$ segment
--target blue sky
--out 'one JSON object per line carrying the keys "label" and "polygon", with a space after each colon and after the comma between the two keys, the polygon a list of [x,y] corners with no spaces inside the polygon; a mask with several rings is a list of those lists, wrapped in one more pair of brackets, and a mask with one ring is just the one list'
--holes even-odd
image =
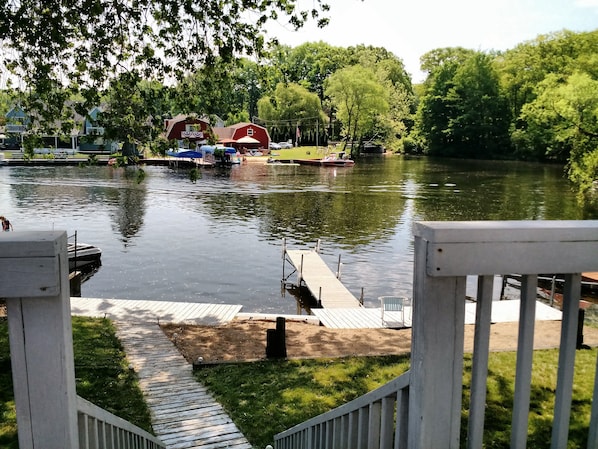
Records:
{"label": "blue sky", "polygon": [[[281,43],[296,46],[306,42],[323,41],[335,46],[344,47],[361,44],[384,47],[402,59],[414,82],[421,82],[425,76],[419,71],[419,57],[434,48],[460,46],[480,51],[509,49],[524,41],[531,40],[539,35],[566,29],[573,31],[590,31],[598,29],[598,0],[407,0],[329,0],[331,24],[322,31],[311,25],[297,32],[279,23],[269,24],[268,35],[277,37]],[[310,9],[314,5],[314,0],[299,0],[299,6]]]}

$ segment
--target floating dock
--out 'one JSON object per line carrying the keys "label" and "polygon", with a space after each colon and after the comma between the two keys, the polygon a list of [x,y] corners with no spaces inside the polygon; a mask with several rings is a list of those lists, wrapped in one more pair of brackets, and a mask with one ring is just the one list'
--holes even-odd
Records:
{"label": "floating dock", "polygon": [[[318,253],[318,248],[307,250],[290,250],[286,248],[286,244],[283,243],[283,255],[284,263],[288,262],[293,266],[295,271],[290,274],[297,273],[296,286],[305,285],[321,307],[328,309],[335,308],[340,309],[361,308],[362,304],[342,283],[334,273],[330,269]],[[287,280],[284,275],[284,266],[283,269],[283,281]]]}

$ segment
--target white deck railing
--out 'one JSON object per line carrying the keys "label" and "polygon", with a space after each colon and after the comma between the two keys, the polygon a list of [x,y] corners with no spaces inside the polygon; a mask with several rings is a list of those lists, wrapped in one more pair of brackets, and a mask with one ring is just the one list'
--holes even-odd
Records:
{"label": "white deck railing", "polygon": [[6,300],[8,315],[9,338],[19,442],[20,448],[69,449],[162,449],[166,447],[158,439],[141,429],[77,396],[75,378],[68,274],[67,237],[65,231],[47,231],[43,232],[13,232],[0,234],[0,297]]}
{"label": "white deck railing", "polygon": [[[406,413],[409,395],[409,371],[381,387],[340,407],[305,422],[277,435],[275,439],[277,449],[306,448],[362,448],[375,449],[385,447],[405,448],[407,441],[407,428]],[[393,446],[395,431],[400,444]]]}
{"label": "white deck railing", "polygon": [[79,449],[164,449],[165,445],[161,441],[151,434],[121,418],[114,415],[86,400],[77,396],[78,421],[79,435]]}
{"label": "white deck railing", "polygon": [[[538,274],[561,273],[565,280],[561,334],[552,434],[552,448],[567,447],[571,405],[582,272],[598,271],[598,221],[532,221],[528,222],[419,222],[414,226],[415,248],[411,368],[408,377],[401,377],[378,390],[275,436],[276,449],[323,448],[365,448],[456,449],[460,447],[466,287],[466,276],[478,276],[477,300],[470,405],[467,422],[467,448],[483,448],[484,418],[494,275],[522,274],[520,313],[511,434],[511,448],[525,448],[527,443],[537,282]],[[594,389],[592,414],[588,431],[588,448],[598,449],[598,377]],[[359,423],[357,428],[368,436],[355,438],[350,423]],[[388,402],[397,401],[399,397],[394,419]],[[361,428],[366,417],[369,429]],[[409,397],[408,406],[403,403],[405,395]]]}

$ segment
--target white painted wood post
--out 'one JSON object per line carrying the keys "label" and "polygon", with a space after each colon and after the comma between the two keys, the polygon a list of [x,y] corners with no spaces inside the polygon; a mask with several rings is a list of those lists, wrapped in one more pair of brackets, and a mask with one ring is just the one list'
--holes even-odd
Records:
{"label": "white painted wood post", "polygon": [[[455,449],[459,447],[459,434],[461,411],[465,285],[467,275],[492,276],[496,274],[521,273],[523,277],[519,332],[511,447],[526,447],[535,313],[535,298],[538,273],[572,273],[571,282],[579,283],[579,272],[598,270],[598,221],[582,221],[420,222],[414,225],[415,249],[412,348],[409,399],[409,430],[408,440],[410,449]],[[565,427],[569,420],[571,380],[574,359],[571,354],[561,355],[560,363],[566,363],[569,367],[560,369],[557,395],[553,447],[560,447],[566,435]],[[562,345],[568,348],[572,345],[574,325],[572,317],[568,315],[562,320],[572,322],[564,326]],[[591,424],[589,446],[594,447],[598,438],[598,409],[594,409]],[[483,321],[487,327],[489,319],[476,317],[477,326]],[[476,340],[476,353],[479,349],[477,343],[487,340],[485,336]],[[476,430],[483,428],[473,419]],[[476,384],[480,385],[482,379],[475,379]],[[474,409],[479,398],[472,402]],[[578,308],[573,304],[571,310]]]}
{"label": "white painted wood post", "polygon": [[408,447],[415,449],[457,449],[459,445],[460,421],[462,383],[466,280],[465,276],[433,277],[427,275],[427,262],[428,243],[422,236],[415,234],[415,254],[412,326],[411,382],[409,393],[409,418]]}
{"label": "white painted wood post", "polygon": [[61,231],[45,232],[19,232],[3,233],[0,237],[0,296],[6,300],[8,314],[9,334],[18,430],[19,448],[24,449],[78,449],[77,411],[68,274],[67,235]]}

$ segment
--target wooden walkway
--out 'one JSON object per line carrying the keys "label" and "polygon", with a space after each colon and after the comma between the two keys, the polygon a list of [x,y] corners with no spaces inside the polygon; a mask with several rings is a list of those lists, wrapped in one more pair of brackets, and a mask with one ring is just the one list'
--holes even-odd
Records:
{"label": "wooden walkway", "polygon": [[298,280],[298,284],[302,282],[306,285],[312,295],[316,300],[320,300],[322,307],[327,309],[334,308],[362,308],[361,304],[345,286],[341,283],[315,250],[285,250],[285,256],[297,271]]}
{"label": "wooden walkway", "polygon": [[152,414],[152,425],[157,437],[165,444],[167,449],[214,449],[218,448],[241,449],[251,449],[251,446],[224,410],[192,375],[192,367],[180,354],[176,348],[165,335],[156,323],[133,323],[129,321],[115,321],[118,336],[126,352],[128,360],[133,366],[139,378],[139,383]]}
{"label": "wooden walkway", "polygon": [[171,323],[177,323],[211,325],[220,325],[225,324],[233,319],[241,309],[242,305],[212,304],[183,302],[115,299],[87,298],[81,298],[71,297],[71,311],[73,315],[96,317],[104,317],[116,320],[122,320],[134,322]]}
{"label": "wooden walkway", "polygon": [[347,329],[357,329],[368,328],[372,329],[381,328],[400,328],[411,327],[411,318],[406,318],[403,322],[403,314],[399,312],[386,311],[384,315],[385,322],[382,324],[380,308],[367,308],[362,307],[358,308],[312,309],[312,313],[317,317],[324,326],[328,328]]}
{"label": "wooden walkway", "polygon": [[[385,323],[381,319],[381,312],[379,308],[322,309],[312,309],[312,313],[316,316],[325,327],[332,328],[403,328],[412,326],[411,318],[412,314],[411,308],[407,307],[404,315],[400,312],[386,311],[384,315]],[[519,318],[520,300],[492,301],[492,322],[517,322]],[[562,312],[540,301],[536,301],[536,320],[562,320]],[[465,308],[465,324],[475,324],[476,302],[467,302]]]}

